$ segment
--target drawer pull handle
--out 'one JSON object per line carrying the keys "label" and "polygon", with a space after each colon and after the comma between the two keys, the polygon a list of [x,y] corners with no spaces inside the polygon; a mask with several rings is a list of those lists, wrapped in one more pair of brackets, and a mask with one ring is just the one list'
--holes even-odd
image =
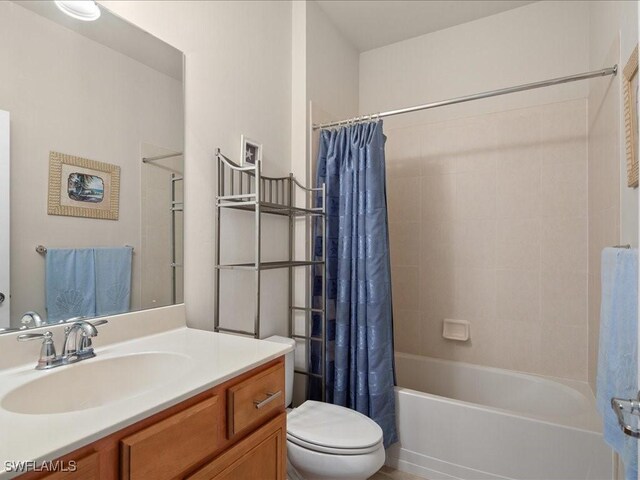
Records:
{"label": "drawer pull handle", "polygon": [[267,398],[261,401],[254,401],[254,402],[256,409],[260,409],[264,407],[274,400],[281,396],[282,395],[282,391],[278,391],[274,393],[272,392],[266,392]]}

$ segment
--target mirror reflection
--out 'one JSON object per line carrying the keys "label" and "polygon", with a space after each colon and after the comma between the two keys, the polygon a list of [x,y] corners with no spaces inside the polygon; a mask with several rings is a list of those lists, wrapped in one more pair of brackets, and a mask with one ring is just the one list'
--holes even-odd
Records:
{"label": "mirror reflection", "polygon": [[0,60],[3,66],[3,80],[0,84],[0,290],[0,329],[28,328],[78,317],[93,317],[182,303],[183,195],[183,53],[102,8],[99,19],[89,22],[74,19],[57,9],[53,2],[17,1],[0,3]]}

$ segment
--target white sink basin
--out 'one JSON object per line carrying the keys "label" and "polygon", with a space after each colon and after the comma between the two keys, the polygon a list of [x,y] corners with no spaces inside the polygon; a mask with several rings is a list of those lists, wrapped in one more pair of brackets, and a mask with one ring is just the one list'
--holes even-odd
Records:
{"label": "white sink basin", "polygon": [[195,365],[194,360],[186,355],[164,352],[146,352],[109,358],[102,360],[98,358],[84,361],[73,365],[59,367],[51,372],[43,372],[43,376],[8,392],[0,401],[0,407],[10,412],[33,415],[63,413],[89,409],[102,406],[144,393],[177,379]]}

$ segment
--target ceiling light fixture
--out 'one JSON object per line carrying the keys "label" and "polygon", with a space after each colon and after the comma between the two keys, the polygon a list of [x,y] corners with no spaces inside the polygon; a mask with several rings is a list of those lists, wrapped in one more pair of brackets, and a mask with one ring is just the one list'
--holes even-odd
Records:
{"label": "ceiling light fixture", "polygon": [[55,5],[64,13],[78,20],[85,21],[95,21],[101,16],[100,8],[94,0],[55,0]]}

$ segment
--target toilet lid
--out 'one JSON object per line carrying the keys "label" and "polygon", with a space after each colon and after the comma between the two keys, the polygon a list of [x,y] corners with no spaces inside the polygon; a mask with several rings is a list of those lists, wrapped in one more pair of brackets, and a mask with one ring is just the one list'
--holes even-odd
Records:
{"label": "toilet lid", "polygon": [[314,401],[307,401],[287,415],[287,435],[289,440],[302,446],[320,451],[335,450],[345,450],[345,453],[356,453],[378,447],[383,438],[382,429],[371,419],[360,413],[341,406]]}

